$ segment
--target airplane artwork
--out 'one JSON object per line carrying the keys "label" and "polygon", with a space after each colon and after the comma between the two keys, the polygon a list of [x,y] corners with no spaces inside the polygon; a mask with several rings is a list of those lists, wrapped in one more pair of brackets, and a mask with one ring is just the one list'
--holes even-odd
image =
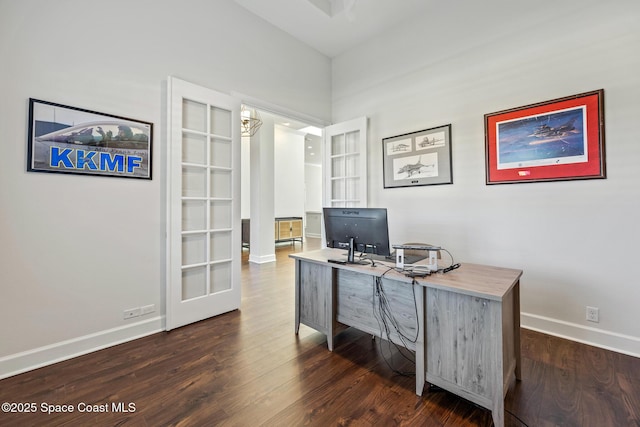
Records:
{"label": "airplane artwork", "polygon": [[583,163],[588,160],[587,151],[587,140],[584,131],[585,116],[583,108],[572,108],[557,112],[525,117],[517,120],[509,120],[498,123],[497,134],[498,159],[497,167],[501,170],[574,163]]}
{"label": "airplane artwork", "polygon": [[[383,139],[383,174],[384,188],[416,186],[452,183],[451,160],[451,125],[436,127],[399,135]],[[532,126],[527,133],[534,131]]]}
{"label": "airplane artwork", "polygon": [[399,143],[401,144],[394,145],[392,149],[393,152],[404,151],[406,151],[410,149],[409,145],[403,143]]}
{"label": "airplane artwork", "polygon": [[398,170],[397,175],[400,175],[405,173],[408,174],[407,178],[411,178],[415,174],[420,174],[422,168],[432,168],[436,165],[432,164],[426,165],[421,163],[422,156],[420,156],[417,162],[412,164],[410,163],[403,166]]}
{"label": "airplane artwork", "polygon": [[508,109],[485,115],[485,138],[486,184],[525,182],[556,181],[578,179],[605,178],[604,145],[604,116],[603,89],[597,90]]}
{"label": "airplane artwork", "polygon": [[556,127],[552,127],[547,124],[544,124],[538,127],[528,136],[540,139],[529,143],[531,145],[541,144],[561,140],[571,134],[576,134],[581,132],[575,128],[574,123],[577,118],[573,118],[561,125]]}
{"label": "airplane artwork", "polygon": [[434,137],[431,139],[430,140],[428,136],[425,136],[422,141],[418,144],[421,148],[424,148],[430,146],[434,146],[437,142],[441,142],[444,140],[442,139],[438,139],[435,137]]}

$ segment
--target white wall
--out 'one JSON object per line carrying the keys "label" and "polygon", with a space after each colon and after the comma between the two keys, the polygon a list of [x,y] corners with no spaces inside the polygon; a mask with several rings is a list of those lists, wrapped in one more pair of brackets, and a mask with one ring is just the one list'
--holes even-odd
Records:
{"label": "white wall", "polygon": [[[305,204],[305,179],[304,148],[304,135],[299,132],[276,125],[273,130],[274,134],[274,203],[275,217],[304,216]],[[242,218],[250,218],[250,178],[251,172],[250,167],[249,138],[243,138],[242,175]]]}
{"label": "white wall", "polygon": [[[172,75],[223,92],[241,93],[327,122],[330,117],[330,60],[245,11],[231,0],[112,0],[108,2],[93,0],[0,0],[0,127],[3,136],[0,151],[0,377],[154,331],[163,327],[164,303],[164,193],[166,77]],[[153,180],[138,180],[26,172],[27,113],[28,97],[154,122]],[[154,303],[158,310],[150,315],[125,321],[122,310]]]}
{"label": "white wall", "polygon": [[305,192],[304,153],[305,147],[304,138],[304,134],[280,127],[276,125],[275,132],[275,156],[274,160],[275,164],[274,173],[275,217],[284,217],[297,216],[304,217],[305,205]]}
{"label": "white wall", "polygon": [[322,165],[307,163],[304,168],[305,172],[305,186],[306,190],[305,193],[306,199],[305,206],[305,210],[309,212],[322,212]]}
{"label": "white wall", "polygon": [[250,205],[251,207],[250,198],[250,176],[251,178],[250,169],[250,137],[242,137],[241,140],[241,218],[245,219],[250,218]]}
{"label": "white wall", "polygon": [[[438,2],[431,13],[333,60],[333,122],[364,115],[369,116],[369,205],[389,208],[391,240],[395,243],[417,240],[442,245],[453,253],[457,261],[477,262],[524,269],[521,296],[523,325],[640,356],[640,288],[635,270],[638,254],[640,205],[638,123],[640,115],[640,3],[634,0],[598,1],[593,0],[541,1],[534,5],[507,0]],[[596,180],[485,186],[484,114],[602,88],[605,92],[606,150],[607,180]],[[447,124],[452,123],[454,184],[383,190],[381,138]],[[600,324],[585,321],[586,305],[600,307]]]}

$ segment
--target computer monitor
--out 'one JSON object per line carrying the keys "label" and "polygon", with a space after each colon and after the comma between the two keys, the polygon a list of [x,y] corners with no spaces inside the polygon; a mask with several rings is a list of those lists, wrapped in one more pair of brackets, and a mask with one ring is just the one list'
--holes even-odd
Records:
{"label": "computer monitor", "polygon": [[390,257],[390,251],[387,216],[387,208],[335,208],[323,208],[324,221],[327,246],[333,248],[343,248],[348,250],[347,263],[355,263],[354,257],[355,251]]}

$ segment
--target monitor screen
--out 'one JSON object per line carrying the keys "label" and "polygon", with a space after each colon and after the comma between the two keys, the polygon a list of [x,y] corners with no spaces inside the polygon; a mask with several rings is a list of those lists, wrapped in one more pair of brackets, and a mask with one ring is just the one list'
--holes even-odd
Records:
{"label": "monitor screen", "polygon": [[387,212],[386,208],[323,208],[327,247],[350,249],[349,260],[352,261],[352,251],[386,256],[390,256],[390,249],[388,231]]}

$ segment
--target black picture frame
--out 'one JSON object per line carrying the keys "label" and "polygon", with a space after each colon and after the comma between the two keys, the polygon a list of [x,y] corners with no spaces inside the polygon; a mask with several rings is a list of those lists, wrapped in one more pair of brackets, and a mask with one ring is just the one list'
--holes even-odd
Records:
{"label": "black picture frame", "polygon": [[384,189],[391,188],[433,185],[453,184],[452,158],[451,123],[415,132],[384,138],[382,142],[383,154],[383,171]]}
{"label": "black picture frame", "polygon": [[153,123],[147,122],[31,98],[29,98],[29,117],[27,171],[34,172],[60,173],[146,179],[152,179],[152,155]]}

